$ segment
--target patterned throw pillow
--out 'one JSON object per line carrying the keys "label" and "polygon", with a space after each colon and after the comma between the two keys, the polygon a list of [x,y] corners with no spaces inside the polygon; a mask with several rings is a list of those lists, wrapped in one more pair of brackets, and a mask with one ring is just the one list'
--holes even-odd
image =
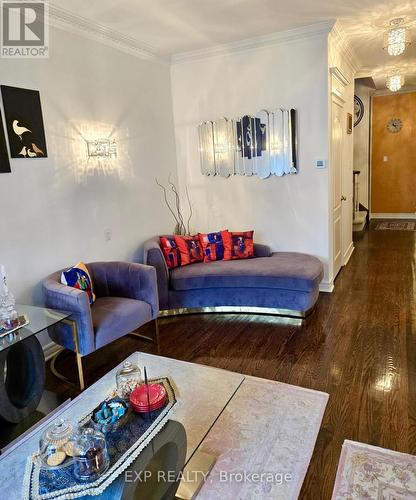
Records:
{"label": "patterned throw pillow", "polygon": [[250,258],[254,257],[254,244],[253,237],[254,231],[248,231],[244,232],[230,232],[231,240],[230,244],[231,246],[231,259],[243,259]]}
{"label": "patterned throw pillow", "polygon": [[181,266],[181,256],[178,248],[174,238],[168,237],[160,237],[160,242],[163,254],[164,254],[165,260],[168,268],[171,269]]}
{"label": "patterned throw pillow", "polygon": [[192,236],[174,236],[175,241],[180,253],[181,263],[182,266],[198,262],[202,262],[204,258],[202,249],[200,241],[198,235]]}
{"label": "patterned throw pillow", "polygon": [[209,233],[199,233],[199,237],[201,244],[204,256],[204,262],[209,262],[221,260],[230,260],[231,258],[230,245],[228,245],[226,251],[225,245],[225,241],[230,240],[231,236],[227,230],[217,232]]}
{"label": "patterned throw pillow", "polygon": [[90,304],[93,304],[96,298],[93,289],[92,279],[86,266],[83,262],[78,262],[76,265],[68,270],[61,273],[61,283],[65,285],[79,289],[86,292],[88,295]]}

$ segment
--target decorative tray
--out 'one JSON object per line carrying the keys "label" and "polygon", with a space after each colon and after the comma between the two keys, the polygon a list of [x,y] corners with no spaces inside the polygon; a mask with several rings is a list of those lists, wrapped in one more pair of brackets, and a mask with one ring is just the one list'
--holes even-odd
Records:
{"label": "decorative tray", "polygon": [[[124,425],[113,431],[106,434],[107,446],[110,458],[110,465],[107,471],[94,482],[80,482],[74,477],[72,465],[58,469],[41,468],[38,451],[28,458],[23,487],[23,500],[47,500],[52,499],[56,500],[73,499],[89,495],[99,495],[128,468],[151,441],[162,429],[168,420],[168,414],[176,403],[175,393],[168,377],[149,380],[149,383],[161,383],[166,388],[167,398],[165,405],[160,409],[150,412],[150,419],[148,414],[140,414],[130,411]],[[91,412],[79,421],[79,426],[87,426],[92,414]]]}
{"label": "decorative tray", "polygon": [[9,329],[5,329],[1,327],[0,328],[0,337],[3,337],[20,329],[28,325],[29,321],[26,315],[22,315],[17,318],[17,324],[13,327]]}

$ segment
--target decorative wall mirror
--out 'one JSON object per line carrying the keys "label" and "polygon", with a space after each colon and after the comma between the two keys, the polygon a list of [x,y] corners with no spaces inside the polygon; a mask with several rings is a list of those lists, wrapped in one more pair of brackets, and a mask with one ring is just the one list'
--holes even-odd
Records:
{"label": "decorative wall mirror", "polygon": [[227,178],[231,175],[259,176],[263,180],[273,175],[280,176],[297,173],[298,167],[297,149],[298,145],[297,132],[297,113],[295,109],[279,109],[273,111],[261,110],[254,116],[246,115],[236,120],[225,118],[201,123],[198,129],[201,160],[201,172],[205,175],[216,175]]}
{"label": "decorative wall mirror", "polygon": [[235,159],[235,139],[233,121],[226,118],[222,118],[214,122],[213,127],[214,153],[215,173],[222,177],[228,177],[235,174],[235,169],[234,165]]}
{"label": "decorative wall mirror", "polygon": [[271,131],[272,129],[271,122],[272,114],[266,110],[262,110],[256,114],[256,125],[258,132],[257,136],[260,142],[260,148],[258,148],[259,155],[256,158],[256,174],[262,179],[266,179],[271,175],[270,144]]}
{"label": "decorative wall mirror", "polygon": [[198,128],[199,142],[200,155],[201,165],[201,171],[203,175],[215,175],[216,172],[215,167],[214,142],[214,130],[212,121],[207,121],[200,124]]}

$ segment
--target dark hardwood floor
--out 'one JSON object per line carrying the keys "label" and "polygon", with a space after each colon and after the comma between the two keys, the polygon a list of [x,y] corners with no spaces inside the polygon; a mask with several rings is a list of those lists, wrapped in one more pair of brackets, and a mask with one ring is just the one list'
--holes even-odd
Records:
{"label": "dark hardwood floor", "polygon": [[[316,310],[302,327],[280,325],[273,317],[237,315],[202,315],[160,320],[162,355],[183,360],[191,361],[327,392],[330,396],[312,460],[302,489],[301,498],[311,500],[330,499],[342,444],[346,438],[416,455],[416,232],[376,231],[373,225],[355,244],[356,248],[348,265],[337,278],[335,290],[332,294],[321,294]],[[87,382],[92,383],[135,350],[152,352],[153,346],[127,336],[86,359]],[[52,375],[48,374],[47,388],[68,396],[74,395],[65,385],[57,382]],[[61,362],[61,368],[70,373],[76,374],[74,360],[69,357]]]}

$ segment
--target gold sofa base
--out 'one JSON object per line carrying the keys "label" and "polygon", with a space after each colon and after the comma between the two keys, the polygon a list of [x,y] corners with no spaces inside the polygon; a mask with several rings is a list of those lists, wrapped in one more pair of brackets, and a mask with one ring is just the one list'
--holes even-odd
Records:
{"label": "gold sofa base", "polygon": [[251,314],[273,316],[280,319],[282,323],[300,325],[303,321],[313,310],[305,312],[286,309],[271,308],[242,306],[213,306],[209,307],[187,308],[181,308],[165,310],[161,310],[159,314],[159,318],[193,314],[211,314],[215,313],[238,314]]}

